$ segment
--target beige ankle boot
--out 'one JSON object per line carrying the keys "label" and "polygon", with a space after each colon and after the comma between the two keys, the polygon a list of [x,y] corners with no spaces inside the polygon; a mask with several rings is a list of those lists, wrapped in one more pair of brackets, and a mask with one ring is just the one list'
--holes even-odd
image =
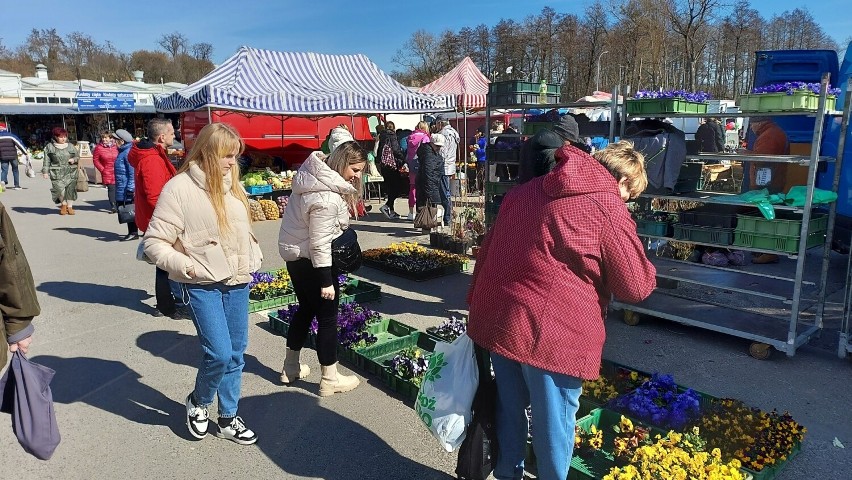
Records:
{"label": "beige ankle boot", "polygon": [[300,379],[306,378],[310,374],[310,369],[307,365],[299,363],[300,351],[296,351],[288,348],[285,355],[285,360],[280,377],[281,382],[285,384],[290,384]]}
{"label": "beige ankle boot", "polygon": [[338,373],[337,369],[338,363],[328,366],[321,366],[322,376],[319,389],[319,396],[322,397],[330,396],[336,393],[341,393],[350,391],[356,388],[360,383],[359,377],[352,375],[343,375]]}

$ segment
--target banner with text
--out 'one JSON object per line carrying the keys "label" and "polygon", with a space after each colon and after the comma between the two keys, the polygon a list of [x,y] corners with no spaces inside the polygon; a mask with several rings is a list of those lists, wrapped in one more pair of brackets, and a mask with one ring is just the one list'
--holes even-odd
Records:
{"label": "banner with text", "polygon": [[77,100],[77,107],[78,111],[134,111],[135,105],[134,94],[129,92],[108,92],[86,91],[78,91],[76,96]]}

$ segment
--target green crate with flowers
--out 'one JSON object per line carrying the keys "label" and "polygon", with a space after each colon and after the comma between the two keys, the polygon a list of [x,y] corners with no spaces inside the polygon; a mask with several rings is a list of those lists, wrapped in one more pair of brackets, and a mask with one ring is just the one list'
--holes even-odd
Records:
{"label": "green crate with flowers", "polygon": [[[751,94],[744,94],[740,96],[740,109],[744,112],[756,112],[761,113],[806,111],[804,112],[815,112],[819,105],[819,99],[821,91],[821,83],[815,83],[797,82],[789,82],[772,84],[754,88]],[[840,93],[840,89],[829,86],[826,99],[826,110],[834,110],[836,102],[836,96]]]}
{"label": "green crate with flowers", "polygon": [[364,367],[368,372],[378,375],[383,383],[406,399],[415,400],[422,380],[428,368],[428,360],[435,348],[435,341],[420,331],[414,331],[410,335],[388,342],[363,349],[357,352],[364,360]]}
{"label": "green crate with flowers", "polygon": [[[249,286],[249,313],[270,310],[299,302],[295,294],[286,268],[274,271],[253,273]],[[365,303],[371,301],[381,300],[381,286],[345,275],[340,275],[337,280],[340,286],[341,298],[339,303],[348,303],[352,302]]]}
{"label": "green crate with flowers", "polygon": [[584,380],[580,402],[580,406],[576,415],[577,419],[588,415],[591,411],[602,407],[619,396],[633,391],[649,379],[651,375],[604,359],[601,363],[600,376],[595,380]]}
{"label": "green crate with flowers", "polygon": [[467,321],[466,317],[459,318],[452,316],[447,320],[436,326],[426,328],[426,335],[431,337],[437,342],[446,342],[451,343],[457,338],[465,333],[467,329]]}
{"label": "green crate with flowers", "polygon": [[684,90],[663,90],[659,91],[647,90],[639,90],[634,97],[626,101],[627,113],[631,115],[650,115],[676,113],[706,113],[709,105],[707,101],[711,96],[707,93],[702,91],[692,92]]}
{"label": "green crate with flowers", "polygon": [[755,480],[772,480],[800,450],[807,429],[799,424],[787,413],[767,412],[748,406],[740,401],[732,399],[720,399],[694,424],[702,431],[702,436],[707,442],[708,448],[719,448],[723,459],[734,459],[741,462],[743,471],[752,475]]}

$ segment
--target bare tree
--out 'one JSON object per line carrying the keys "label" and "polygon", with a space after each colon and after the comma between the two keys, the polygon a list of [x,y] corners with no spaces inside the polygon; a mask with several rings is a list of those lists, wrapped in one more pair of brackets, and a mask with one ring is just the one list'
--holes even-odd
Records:
{"label": "bare tree", "polygon": [[438,39],[432,34],[424,30],[418,30],[413,33],[411,37],[405,44],[403,48],[397,51],[391,61],[407,70],[410,77],[417,86],[425,85],[442,73],[437,67],[438,44]]}
{"label": "bare tree", "polygon": [[685,76],[683,86],[690,90],[696,90],[696,77],[697,63],[706,45],[708,27],[713,17],[721,5],[721,0],[669,0],[668,13],[672,28],[682,39],[685,64]]}
{"label": "bare tree", "polygon": [[33,62],[45,64],[51,70],[60,64],[60,56],[65,47],[63,40],[55,29],[32,29],[30,33],[21,48]]}
{"label": "bare tree", "polygon": [[204,42],[196,43],[191,46],[191,51],[194,58],[198,60],[208,61],[208,62],[212,60],[213,50],[212,44]]}
{"label": "bare tree", "polygon": [[173,60],[177,59],[178,55],[186,52],[189,40],[184,35],[176,31],[171,33],[162,35],[158,41],[158,45],[163,48],[164,51],[170,55]]}

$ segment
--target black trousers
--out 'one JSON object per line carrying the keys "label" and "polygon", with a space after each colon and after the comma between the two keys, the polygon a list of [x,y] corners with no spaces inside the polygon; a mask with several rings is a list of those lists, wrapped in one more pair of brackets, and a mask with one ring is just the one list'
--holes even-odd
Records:
{"label": "black trousers", "polygon": [[155,285],[156,308],[164,315],[169,316],[175,313],[176,309],[175,300],[171,290],[168,278],[168,273],[160,268],[156,268]]}
{"label": "black trousers", "polygon": [[108,195],[108,199],[111,209],[115,209],[117,205],[116,200],[116,184],[107,184],[106,186]]}
{"label": "black trousers", "polygon": [[298,311],[293,317],[289,327],[287,339],[287,347],[293,350],[301,350],[305,344],[309,331],[311,321],[316,317],[318,326],[316,348],[319,361],[322,366],[334,365],[337,361],[337,317],[340,294],[340,288],[337,280],[338,272],[333,272],[333,284],[335,291],[335,298],[331,300],[321,298],[322,280],[318,270],[313,267],[311,260],[302,258],[296,261],[286,262],[287,269],[289,273],[299,305]]}
{"label": "black trousers", "polygon": [[[403,196],[407,198],[408,190],[408,178],[406,177],[402,178],[398,171],[389,168],[385,168],[382,173],[384,180],[383,185],[387,198],[386,204],[393,210],[395,200],[398,198]],[[402,179],[405,179],[405,186],[403,187]]]}

